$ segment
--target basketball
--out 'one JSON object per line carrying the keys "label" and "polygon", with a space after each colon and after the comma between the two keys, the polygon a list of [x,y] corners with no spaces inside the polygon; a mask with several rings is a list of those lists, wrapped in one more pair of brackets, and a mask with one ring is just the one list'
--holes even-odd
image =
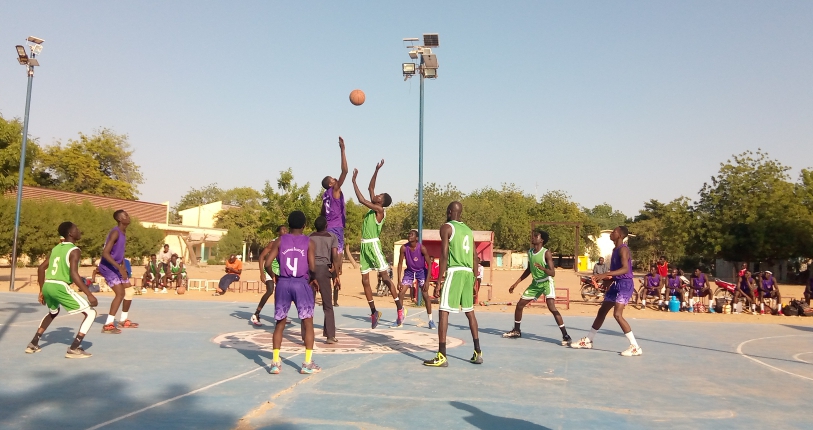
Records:
{"label": "basketball", "polygon": [[364,92],[358,89],[354,89],[350,94],[349,98],[350,100],[353,105],[358,106],[362,105],[365,101],[365,96]]}

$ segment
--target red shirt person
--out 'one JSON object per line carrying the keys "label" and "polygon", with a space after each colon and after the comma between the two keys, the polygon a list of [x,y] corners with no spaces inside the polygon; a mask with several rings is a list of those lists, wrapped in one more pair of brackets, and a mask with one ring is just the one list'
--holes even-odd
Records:
{"label": "red shirt person", "polygon": [[661,278],[664,279],[669,275],[669,265],[667,261],[665,256],[661,256],[657,264],[657,271]]}

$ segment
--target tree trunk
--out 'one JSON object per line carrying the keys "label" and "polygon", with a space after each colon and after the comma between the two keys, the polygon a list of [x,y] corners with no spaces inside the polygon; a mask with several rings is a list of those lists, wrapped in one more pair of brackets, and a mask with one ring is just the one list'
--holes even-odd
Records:
{"label": "tree trunk", "polygon": [[198,259],[194,251],[194,249],[190,239],[186,236],[185,236],[181,238],[185,241],[187,251],[190,257],[191,263],[196,267],[200,267]]}

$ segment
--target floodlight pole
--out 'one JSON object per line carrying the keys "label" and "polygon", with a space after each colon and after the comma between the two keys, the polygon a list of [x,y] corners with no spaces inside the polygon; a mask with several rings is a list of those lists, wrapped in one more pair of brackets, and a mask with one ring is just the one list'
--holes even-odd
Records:
{"label": "floodlight pole", "polygon": [[19,228],[24,175],[29,119],[30,104],[34,71],[34,66],[28,64],[27,69],[28,80],[23,131],[19,173],[17,188],[15,217],[11,267],[11,273],[9,291],[14,292],[14,287],[16,270],[17,256],[17,249]]}
{"label": "floodlight pole", "polygon": [[423,73],[420,73],[420,92],[419,123],[419,175],[418,198],[418,239],[422,244],[423,218],[423,129],[424,107],[424,78]]}

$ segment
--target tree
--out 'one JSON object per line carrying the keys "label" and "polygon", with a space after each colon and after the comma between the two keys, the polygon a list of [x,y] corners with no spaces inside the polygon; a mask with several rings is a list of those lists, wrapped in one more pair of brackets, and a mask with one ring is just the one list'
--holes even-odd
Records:
{"label": "tree", "polygon": [[130,148],[127,134],[117,134],[112,130],[103,128],[88,136],[80,132],[78,140],[71,140],[64,146],[60,143],[46,147],[34,165],[34,176],[40,186],[62,190],[133,200],[138,197],[138,185],[143,183],[143,178],[139,168],[132,159],[133,152]]}
{"label": "tree", "polygon": [[733,261],[774,261],[803,255],[809,252],[809,239],[813,232],[810,209],[804,204],[803,197],[797,194],[800,186],[789,182],[788,168],[759,150],[755,153],[747,151],[721,164],[718,174],[702,187],[696,207],[698,222],[696,245],[703,253]]}
{"label": "tree", "polygon": [[684,266],[683,260],[690,254],[689,248],[695,224],[694,214],[688,198],[681,197],[665,204],[653,199],[645,203],[644,207],[635,218],[634,222],[629,225],[630,231],[634,236],[630,238],[630,246],[634,259],[639,267],[645,268],[661,256],[666,256],[668,260],[680,266]]}
{"label": "tree", "polygon": [[218,255],[226,259],[230,254],[242,255],[242,252],[244,240],[244,234],[240,229],[234,228],[229,230],[227,234],[221,237],[220,241],[218,243]]}
{"label": "tree", "polygon": [[582,210],[589,220],[601,230],[610,230],[620,225],[626,225],[628,217],[621,212],[613,209],[611,205],[607,203],[603,203],[595,206],[592,208],[583,208]]}
{"label": "tree", "polygon": [[[22,144],[22,136],[23,124],[19,119],[7,120],[0,115],[0,191],[4,192],[16,186],[18,180],[20,163],[20,156]],[[34,182],[30,169],[30,166],[34,164],[40,152],[40,148],[37,144],[36,139],[29,138],[27,143],[26,150],[25,170],[24,183],[29,184]]]}

